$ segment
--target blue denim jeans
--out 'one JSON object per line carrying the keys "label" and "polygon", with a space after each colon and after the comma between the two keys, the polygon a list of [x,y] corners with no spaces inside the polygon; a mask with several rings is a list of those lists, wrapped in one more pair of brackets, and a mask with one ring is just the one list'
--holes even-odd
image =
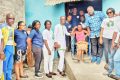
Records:
{"label": "blue denim jeans", "polygon": [[118,48],[114,56],[114,67],[115,73],[118,78],[120,78],[120,48]]}
{"label": "blue denim jeans", "polygon": [[108,73],[111,74],[114,68],[114,56],[116,52],[117,49],[115,48],[110,51],[112,52],[107,54],[109,55],[108,58],[108,63],[109,61],[108,65],[108,69],[109,67]]}
{"label": "blue denim jeans", "polygon": [[75,54],[75,36],[71,36],[71,51],[74,56]]}
{"label": "blue denim jeans", "polygon": [[120,61],[114,61],[114,68],[116,77],[120,78]]}

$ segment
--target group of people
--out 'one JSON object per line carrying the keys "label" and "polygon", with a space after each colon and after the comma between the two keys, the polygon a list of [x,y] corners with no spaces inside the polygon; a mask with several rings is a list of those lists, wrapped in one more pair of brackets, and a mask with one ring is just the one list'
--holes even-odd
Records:
{"label": "group of people", "polygon": [[[6,15],[6,23],[3,24],[5,25],[1,25],[0,34],[0,39],[1,43],[0,50],[0,72],[1,70],[0,78],[1,80],[4,76],[4,80],[12,80],[12,72],[14,66],[14,68],[15,73],[16,77],[16,80],[20,80],[20,78],[28,78],[29,76],[23,73],[23,63],[26,59],[26,53],[33,53],[34,57],[35,65],[34,63],[35,69],[35,76],[41,78],[43,77],[42,72],[41,74],[40,68],[43,57],[44,55],[44,69],[45,73],[48,78],[52,78],[52,75],[56,75],[57,74],[53,72],[53,67],[54,51],[57,50],[58,50],[60,57],[59,63],[58,66],[58,71],[61,76],[65,76],[64,67],[64,56],[66,48],[65,45],[66,47],[65,35],[70,35],[70,33],[68,33],[66,28],[64,24],[65,24],[66,19],[64,16],[60,17],[60,24],[56,25],[54,33],[53,33],[51,29],[52,23],[50,20],[46,20],[44,24],[45,28],[46,29],[42,32],[40,32],[40,30],[41,24],[39,20],[34,20],[32,23],[32,27],[28,29],[25,28],[26,26],[24,21],[19,21],[16,29],[14,26],[15,17],[13,16],[14,15],[10,13]],[[14,65],[13,67],[13,63]]]}
{"label": "group of people", "polygon": [[[68,31],[76,35],[70,37],[66,36],[67,44],[71,44],[71,53],[73,60],[76,52],[77,52],[77,57],[78,63],[80,60],[80,56],[81,58],[81,60],[84,61],[84,57],[82,56],[85,54],[83,53],[88,51],[88,47],[92,48],[90,49],[89,49],[91,53],[91,62],[93,63],[100,64],[102,59],[103,53],[105,54],[104,57],[105,55],[106,64],[104,68],[107,70],[107,73],[106,73],[108,76],[117,80],[120,80],[120,69],[117,67],[120,67],[120,63],[119,65],[120,60],[119,57],[120,57],[119,46],[119,40],[120,42],[119,35],[120,15],[115,13],[115,9],[113,8],[108,8],[106,11],[107,16],[101,11],[95,11],[93,7],[91,6],[90,5],[87,9],[87,13],[83,13],[85,12],[82,10],[80,10],[79,15],[77,8],[73,8],[72,11],[72,13],[68,15],[67,20],[67,21],[65,24]],[[66,45],[68,46],[68,51],[70,45]],[[75,51],[75,47],[76,45],[76,49]],[[115,73],[115,74],[112,73],[116,72]]]}
{"label": "group of people", "polygon": [[[107,17],[106,18],[104,13],[100,11],[94,11],[94,8],[90,5],[87,9],[88,14],[87,12],[86,14],[81,10],[79,15],[78,16],[77,8],[73,8],[72,10],[72,14],[68,15],[67,18],[65,16],[61,16],[60,19],[60,23],[55,26],[54,31],[54,33],[51,29],[52,25],[52,23],[50,20],[46,20],[44,24],[45,28],[45,29],[42,33],[40,30],[41,24],[39,20],[35,20],[33,21],[30,29],[26,30],[26,26],[24,21],[19,21],[16,29],[14,26],[15,17],[10,13],[6,15],[6,22],[5,24],[0,26],[0,74],[0,78],[1,80],[4,76],[4,80],[12,80],[12,75],[13,65],[14,63],[14,69],[16,77],[16,80],[20,80],[20,78],[28,78],[29,76],[24,73],[23,63],[26,59],[26,54],[32,52],[34,56],[35,65],[35,76],[40,78],[44,78],[40,70],[41,64],[43,58],[44,56],[44,71],[46,75],[48,78],[52,78],[52,76],[57,74],[53,71],[54,50],[55,51],[57,51],[59,55],[59,59],[58,68],[57,70],[61,76],[65,76],[64,65],[65,52],[67,47],[71,47],[71,54],[73,59],[75,56],[75,52],[76,51],[77,51],[77,59],[79,63],[81,59],[83,62],[84,60],[84,52],[88,53],[88,39],[90,39],[91,47],[91,62],[93,63],[100,64],[102,57],[103,53],[105,54],[105,58],[106,62],[105,69],[106,69],[108,73],[107,74],[108,76],[117,80],[120,80],[120,68],[119,70],[120,64],[120,55],[119,50],[120,52],[119,40],[120,42],[119,35],[120,29],[119,25],[120,21],[119,17],[120,16],[115,14],[115,10],[113,8],[109,8],[105,13],[109,16]],[[111,74],[114,70],[116,74]],[[75,46],[76,44],[76,49],[77,50],[75,50]]]}

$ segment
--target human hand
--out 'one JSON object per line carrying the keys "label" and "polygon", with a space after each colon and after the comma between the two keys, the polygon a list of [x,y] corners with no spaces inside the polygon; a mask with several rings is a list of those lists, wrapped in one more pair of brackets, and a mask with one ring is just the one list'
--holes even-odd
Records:
{"label": "human hand", "polygon": [[100,45],[101,44],[103,44],[103,39],[101,37],[99,40]]}
{"label": "human hand", "polygon": [[48,54],[51,55],[51,51],[49,50],[48,49]]}

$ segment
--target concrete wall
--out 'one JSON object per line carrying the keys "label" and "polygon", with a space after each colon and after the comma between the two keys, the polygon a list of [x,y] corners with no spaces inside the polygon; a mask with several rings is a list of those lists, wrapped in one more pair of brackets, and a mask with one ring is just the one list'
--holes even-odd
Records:
{"label": "concrete wall", "polygon": [[52,30],[56,24],[59,23],[59,17],[65,15],[65,10],[64,12],[65,8],[64,10],[64,4],[62,4],[54,6],[46,6],[45,4],[45,0],[25,0],[26,6],[25,5],[26,9],[25,7],[26,11],[25,9],[26,19],[27,25],[32,23],[32,21],[37,19],[41,21],[42,25],[41,31],[42,30],[44,29],[44,25],[43,25],[45,20],[49,19],[50,20],[52,21]]}
{"label": "concrete wall", "polygon": [[4,22],[5,20],[5,16],[6,14],[12,12],[15,16],[16,20],[16,24],[19,20],[24,20],[25,18],[25,11],[24,4],[24,0],[0,0],[0,23]]}

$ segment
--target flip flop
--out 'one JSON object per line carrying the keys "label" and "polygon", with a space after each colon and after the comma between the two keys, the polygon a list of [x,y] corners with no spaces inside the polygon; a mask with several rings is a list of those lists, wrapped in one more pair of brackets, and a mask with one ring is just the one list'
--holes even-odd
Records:
{"label": "flip flop", "polygon": [[20,76],[20,78],[28,78],[28,76],[26,75],[22,75],[24,76]]}

